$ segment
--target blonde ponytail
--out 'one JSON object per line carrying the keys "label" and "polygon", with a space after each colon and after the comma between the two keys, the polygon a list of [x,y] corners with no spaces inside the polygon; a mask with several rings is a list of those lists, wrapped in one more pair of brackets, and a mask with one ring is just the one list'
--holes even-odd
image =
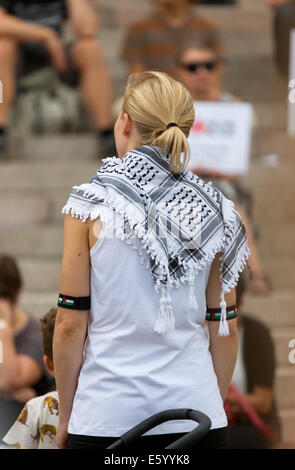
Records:
{"label": "blonde ponytail", "polygon": [[[166,153],[170,154],[170,168],[172,172],[179,173],[185,170],[189,159],[189,147],[187,139],[195,118],[193,100],[187,89],[179,82],[173,79],[164,73],[156,72],[142,72],[144,73],[133,74],[129,78],[125,95],[122,107],[122,112],[128,114],[132,120],[139,134],[141,141],[141,145],[155,145],[161,147]],[[169,126],[172,122],[174,126]]]}

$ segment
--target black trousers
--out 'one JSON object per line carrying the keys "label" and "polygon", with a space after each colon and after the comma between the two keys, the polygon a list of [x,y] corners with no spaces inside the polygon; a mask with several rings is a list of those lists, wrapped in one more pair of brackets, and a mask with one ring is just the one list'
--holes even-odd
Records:
{"label": "black trousers", "polygon": [[[181,437],[185,435],[185,433],[174,433],[176,434],[171,434],[140,436],[132,445],[128,446],[128,449],[139,452],[142,452],[150,450],[163,450],[167,446]],[[105,449],[119,438],[115,437],[98,437],[78,435],[69,434],[69,439],[70,449],[83,449],[87,450],[96,449]],[[192,451],[196,449],[227,449],[227,427],[212,430],[190,449]]]}

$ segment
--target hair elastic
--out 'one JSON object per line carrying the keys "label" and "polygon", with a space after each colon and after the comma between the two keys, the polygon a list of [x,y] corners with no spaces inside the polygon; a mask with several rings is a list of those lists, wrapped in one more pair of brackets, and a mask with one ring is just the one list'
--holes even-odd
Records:
{"label": "hair elastic", "polygon": [[168,124],[166,128],[167,129],[171,128],[172,127],[179,127],[177,123],[173,122],[172,122]]}
{"label": "hair elastic", "polygon": [[90,310],[90,304],[91,306],[90,297],[76,297],[70,296],[60,293],[58,299],[57,305],[59,307],[76,310]]}

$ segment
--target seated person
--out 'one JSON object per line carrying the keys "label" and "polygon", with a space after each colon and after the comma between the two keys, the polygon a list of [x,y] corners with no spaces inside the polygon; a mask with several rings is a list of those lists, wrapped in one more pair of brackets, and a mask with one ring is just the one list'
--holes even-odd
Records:
{"label": "seated person", "polygon": [[230,405],[231,420],[233,424],[229,423],[228,434],[229,442],[228,449],[260,449],[271,448],[276,442],[267,437],[269,433],[265,434],[250,420],[249,415],[241,405],[238,394],[241,393],[262,421],[277,436],[276,443],[280,440],[280,426],[274,394],[275,360],[274,345],[268,328],[260,321],[243,312],[243,296],[247,286],[245,276],[242,275],[236,289],[236,295],[239,314],[238,318],[239,344],[238,358],[233,376],[232,383],[239,393],[234,393],[235,389],[229,390],[224,407]]}
{"label": "seated person", "polygon": [[19,414],[25,402],[32,398],[52,390],[55,386],[54,380],[48,373],[42,359],[43,355],[42,340],[39,324],[37,320],[19,308],[18,303],[22,287],[22,279],[18,268],[13,258],[6,256],[0,256],[0,338],[4,360],[0,364],[0,442]]}
{"label": "seated person", "polygon": [[[97,132],[101,146],[101,150],[105,157],[114,155],[115,150],[111,109],[112,96],[111,83],[101,48],[95,37],[98,27],[98,20],[95,12],[89,0],[0,0],[0,76],[5,92],[5,99],[0,108],[0,159],[7,155],[7,125],[10,109],[15,96],[16,85],[18,77],[52,64],[60,75],[67,81],[74,75],[69,73],[69,69],[78,72],[83,100],[92,117],[94,127]],[[68,19],[77,39],[65,48],[61,37],[63,22]]]}
{"label": "seated person", "polygon": [[[18,449],[58,449],[55,439],[58,422],[59,410],[58,395],[56,391],[53,391],[44,395],[32,399],[28,401],[16,421],[3,439],[5,443]],[[44,355],[43,359],[49,373],[54,377],[53,356],[53,337],[55,321],[57,309],[53,307],[41,320],[41,325],[43,336]]]}
{"label": "seated person", "polygon": [[202,18],[194,11],[192,5],[196,1],[186,0],[155,0],[155,8],[150,15],[142,20],[135,23],[130,26],[122,52],[122,57],[128,63],[129,74],[149,70],[160,71],[175,75],[175,56],[179,49],[179,45],[185,42],[205,38],[209,41],[214,50],[220,52],[222,48],[221,42],[216,25],[212,22]]}
{"label": "seated person", "polygon": [[[202,101],[232,103],[240,101],[239,99],[223,89],[220,83],[217,87],[217,76],[221,77],[221,70],[223,66],[223,58],[218,54],[206,39],[184,45],[176,57],[177,71],[177,77],[187,88],[195,101]],[[248,262],[251,271],[250,290],[254,293],[267,293],[271,291],[272,287],[269,278],[265,273],[257,249],[251,222],[251,210],[252,200],[251,196],[243,187],[239,181],[238,176],[219,173],[215,171],[205,171],[201,168],[196,168],[191,170],[206,181],[212,181],[213,184],[224,193],[226,197],[234,201],[237,205],[238,210],[243,219],[247,233],[251,255]]]}

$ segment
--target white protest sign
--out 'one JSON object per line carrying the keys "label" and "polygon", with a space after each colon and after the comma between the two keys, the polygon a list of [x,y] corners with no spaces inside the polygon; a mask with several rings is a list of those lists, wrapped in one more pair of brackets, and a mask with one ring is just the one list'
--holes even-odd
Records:
{"label": "white protest sign", "polygon": [[251,141],[252,119],[253,113],[252,106],[247,103],[197,102],[195,105],[195,112],[196,120],[189,136],[189,142],[191,154],[188,169],[199,168],[206,170],[211,170],[226,174],[242,174],[247,172],[249,164]]}

